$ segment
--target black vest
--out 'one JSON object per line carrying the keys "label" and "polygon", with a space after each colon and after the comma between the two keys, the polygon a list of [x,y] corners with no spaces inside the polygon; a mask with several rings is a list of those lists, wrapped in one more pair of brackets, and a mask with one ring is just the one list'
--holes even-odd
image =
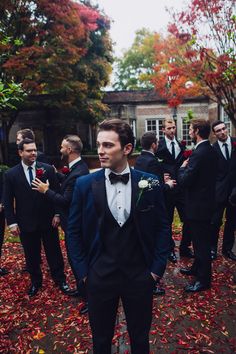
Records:
{"label": "black vest", "polygon": [[102,246],[100,255],[93,266],[94,271],[100,276],[105,276],[119,270],[130,278],[134,277],[141,272],[147,269],[147,267],[142,250],[133,217],[131,212],[129,217],[122,227],[120,227],[110,211],[107,202],[104,218],[104,223],[100,235],[102,243]]}

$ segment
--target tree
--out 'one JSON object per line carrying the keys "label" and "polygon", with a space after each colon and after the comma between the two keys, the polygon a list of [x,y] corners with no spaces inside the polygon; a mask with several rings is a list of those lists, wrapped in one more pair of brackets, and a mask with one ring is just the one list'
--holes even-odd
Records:
{"label": "tree", "polygon": [[136,34],[133,45],[125,53],[124,51],[123,57],[116,59],[116,72],[115,79],[114,88],[118,90],[129,90],[148,89],[153,88],[153,84],[151,83],[150,79],[153,73],[153,67],[155,60],[154,43],[158,40],[159,36],[157,33],[148,30],[144,28],[137,31],[136,30]]}
{"label": "tree", "polygon": [[[57,107],[66,111],[77,113],[81,108],[88,113],[95,105],[97,108],[97,114],[96,118],[104,107],[94,100],[98,100],[100,88],[107,83],[110,70],[111,56],[111,49],[110,40],[108,36],[109,22],[104,14],[100,13],[98,8],[93,8],[89,2],[75,2],[71,0],[2,0],[0,4],[0,57],[1,79],[3,83],[9,83],[13,77],[15,83],[21,83],[24,90],[31,95],[42,94],[50,98],[44,101],[48,107]],[[92,77],[97,78],[96,84],[91,91]],[[82,70],[87,59],[88,70]],[[99,46],[104,48],[99,52],[95,53]]]}
{"label": "tree", "polygon": [[[236,101],[235,97],[236,93],[236,25],[235,0],[190,0],[188,7],[182,11],[177,13],[173,12],[173,23],[169,26],[169,30],[185,48],[183,64],[181,67],[181,72],[177,75],[188,77],[189,80],[193,80],[208,88],[207,92],[213,99],[223,106],[225,111],[236,128]],[[173,71],[177,67],[172,64]],[[206,92],[204,88],[202,92]]]}

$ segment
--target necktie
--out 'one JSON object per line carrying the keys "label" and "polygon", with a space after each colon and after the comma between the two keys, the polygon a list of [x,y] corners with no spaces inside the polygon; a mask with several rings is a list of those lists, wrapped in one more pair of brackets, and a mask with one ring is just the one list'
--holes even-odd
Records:
{"label": "necktie", "polygon": [[229,144],[225,143],[223,145],[225,148],[225,152],[226,160],[229,160],[230,158],[229,154],[228,145]]}
{"label": "necktie", "polygon": [[30,165],[28,168],[29,176],[30,186],[32,182],[33,181],[33,177],[32,168]]}
{"label": "necktie", "polygon": [[114,184],[118,182],[123,182],[121,183],[127,184],[129,180],[129,173],[124,174],[122,175],[116,174],[112,172],[109,175],[109,177],[111,184]]}
{"label": "necktie", "polygon": [[175,142],[171,142],[172,148],[172,155],[175,160]]}

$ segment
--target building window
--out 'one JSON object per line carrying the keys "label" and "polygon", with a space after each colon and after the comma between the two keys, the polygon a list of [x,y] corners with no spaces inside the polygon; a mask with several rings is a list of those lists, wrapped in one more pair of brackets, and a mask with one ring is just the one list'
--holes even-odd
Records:
{"label": "building window", "polygon": [[192,144],[191,138],[189,136],[189,129],[190,123],[185,121],[186,119],[187,118],[182,118],[182,140],[186,141],[186,145],[189,146],[193,145]]}
{"label": "building window", "polygon": [[222,106],[221,105],[220,114],[220,120],[224,122],[230,135],[232,134],[232,122],[231,122],[229,117]]}
{"label": "building window", "polygon": [[130,119],[130,125],[134,136],[136,139],[137,134],[136,133],[136,120],[134,119]]}
{"label": "building window", "polygon": [[162,119],[160,118],[156,119],[146,119],[145,124],[145,132],[152,131],[156,132],[157,138],[159,139],[163,137],[164,135],[162,129]]}

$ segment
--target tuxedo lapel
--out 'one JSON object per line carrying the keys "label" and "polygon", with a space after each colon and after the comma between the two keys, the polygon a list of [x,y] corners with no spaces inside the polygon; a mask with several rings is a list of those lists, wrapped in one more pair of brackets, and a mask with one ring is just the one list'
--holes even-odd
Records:
{"label": "tuxedo lapel", "polygon": [[95,209],[98,217],[99,223],[100,226],[102,222],[104,218],[104,217],[106,202],[106,196],[105,181],[105,177],[104,170],[101,170],[101,172],[92,182],[92,191],[94,199]]}
{"label": "tuxedo lapel", "polygon": [[131,212],[134,213],[136,206],[137,199],[138,197],[138,183],[140,179],[137,173],[134,169],[131,169],[131,192]]}

